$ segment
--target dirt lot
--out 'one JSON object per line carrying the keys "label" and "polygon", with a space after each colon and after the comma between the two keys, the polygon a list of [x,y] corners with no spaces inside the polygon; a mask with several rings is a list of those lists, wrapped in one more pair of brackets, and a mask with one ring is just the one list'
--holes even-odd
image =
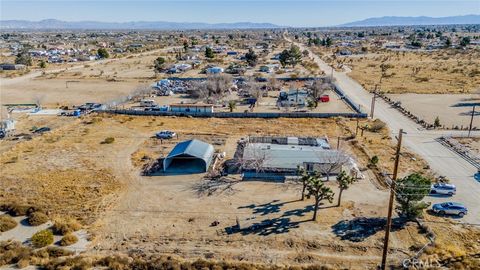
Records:
{"label": "dirt lot", "polygon": [[[355,184],[343,194],[342,207],[335,207],[335,203],[322,205],[317,223],[309,221],[312,215],[311,200],[299,201],[299,188],[286,184],[262,182],[240,182],[234,185],[232,191],[199,196],[195,188],[202,178],[202,174],[140,176],[140,167],[145,163],[169,152],[177,140],[161,143],[150,137],[159,129],[172,129],[180,134],[180,139],[199,138],[213,144],[217,151],[227,151],[227,158],[232,156],[238,138],[251,134],[329,136],[335,146],[335,137],[348,135],[350,130],[355,130],[356,122],[344,119],[211,119],[160,117],[137,117],[104,115],[71,119],[61,127],[29,141],[18,141],[0,156],[2,201],[12,201],[35,204],[47,210],[51,216],[73,216],[87,225],[94,236],[94,242],[89,253],[111,254],[140,248],[148,252],[174,254],[190,259],[207,258],[264,263],[293,264],[320,263],[355,268],[360,265],[374,267],[380,259],[382,240],[381,225],[388,193],[369,170],[365,171],[367,178]],[[378,155],[385,170],[391,170],[393,149],[386,130],[379,133],[366,132],[356,143],[341,141],[341,148],[355,155],[361,167],[365,169],[369,155]],[[410,224],[401,230],[394,230],[392,238],[392,260],[397,260],[411,254],[410,247],[417,247],[429,242],[419,233],[416,224]],[[249,217],[254,215],[261,219],[273,219],[274,226],[248,233],[229,233],[237,217]],[[421,170],[423,162],[404,155],[401,164],[401,172]],[[114,137],[114,143],[101,143],[108,137]],[[462,242],[452,247],[465,250]],[[211,227],[212,221],[218,221],[219,225]],[[351,238],[360,232],[361,238]],[[366,220],[370,225],[364,227]]]}
{"label": "dirt lot", "polygon": [[[472,107],[455,107],[453,106],[459,103],[478,103],[479,99],[478,95],[462,94],[445,94],[441,95],[435,94],[393,94],[387,96],[396,101],[400,101],[402,106],[429,123],[433,124],[436,117],[438,116],[440,120],[440,124],[448,128],[451,128],[457,126],[466,128],[470,123]],[[480,120],[474,116],[473,127],[480,127]]]}
{"label": "dirt lot", "polygon": [[381,90],[388,93],[420,93],[424,94],[467,93],[477,90],[480,83],[480,52],[476,51],[457,51],[453,50],[445,51],[441,50],[432,52],[401,52],[383,51],[380,56],[376,55],[361,57],[350,57],[342,58],[341,62],[352,69],[350,76],[359,82],[366,90],[373,90],[375,85],[379,82],[382,73],[380,66],[383,63],[389,67],[382,81]]}

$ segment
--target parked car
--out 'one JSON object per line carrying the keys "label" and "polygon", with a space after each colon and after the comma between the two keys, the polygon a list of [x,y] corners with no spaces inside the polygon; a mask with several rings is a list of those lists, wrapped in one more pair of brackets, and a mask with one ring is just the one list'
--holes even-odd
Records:
{"label": "parked car", "polygon": [[456,186],[452,184],[444,183],[434,183],[436,184],[432,184],[430,193],[433,194],[449,195],[450,196],[454,195],[456,192]]}
{"label": "parked car", "polygon": [[480,181],[480,171],[478,171],[478,172],[474,174],[474,179],[478,181]]}
{"label": "parked car", "polygon": [[468,209],[464,205],[460,203],[450,202],[447,202],[443,203],[438,203],[433,205],[432,208],[433,212],[434,212],[441,215],[449,214],[447,215],[457,215],[460,217],[462,217],[468,213]]}
{"label": "parked car", "polygon": [[168,130],[163,130],[161,131],[156,133],[156,138],[161,139],[170,139],[176,136],[176,133]]}

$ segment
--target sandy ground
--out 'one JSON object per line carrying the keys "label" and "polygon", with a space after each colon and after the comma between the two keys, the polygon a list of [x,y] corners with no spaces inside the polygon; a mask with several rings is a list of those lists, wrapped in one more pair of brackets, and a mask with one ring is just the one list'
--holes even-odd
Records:
{"label": "sandy ground", "polygon": [[[469,126],[471,118],[471,113],[472,109],[468,107],[454,107],[455,104],[462,103],[478,103],[479,101],[477,95],[461,94],[402,94],[400,95],[389,95],[389,97],[396,101],[400,101],[405,108],[426,121],[433,124],[436,117],[438,116],[441,124],[448,128],[452,128],[452,126],[465,127]],[[480,121],[478,117],[474,117],[473,126],[474,127],[480,128]],[[479,110],[480,108],[475,109]]]}
{"label": "sandy ground", "polygon": [[[101,222],[105,224],[100,230],[95,248],[101,251],[108,250],[125,250],[139,248],[145,251],[161,253],[177,253],[187,258],[206,257],[218,259],[229,259],[268,263],[311,263],[325,260],[332,263],[347,265],[360,262],[364,265],[374,265],[379,258],[382,233],[374,234],[358,244],[339,241],[334,229],[336,224],[342,220],[351,220],[358,216],[377,217],[386,215],[384,206],[389,193],[377,190],[367,179],[358,183],[345,193],[345,200],[342,207],[332,207],[327,203],[319,213],[320,217],[318,222],[310,221],[312,213],[311,201],[299,201],[298,189],[284,184],[257,182],[243,182],[235,186],[235,194],[222,194],[199,198],[191,187],[199,182],[202,175],[167,176],[140,177],[131,187],[119,205]],[[236,217],[242,218],[256,216],[259,220],[272,219],[278,223],[274,226],[251,232],[239,232],[230,234],[226,232],[236,224]],[[402,231],[398,240],[395,232],[393,236],[393,248],[406,252],[409,244],[421,244],[423,239],[406,237]],[[219,221],[219,226],[211,226],[212,221]],[[249,248],[245,249],[247,243]]]}
{"label": "sandy ground", "polygon": [[[88,227],[95,240],[91,252],[109,253],[116,250],[123,251],[140,248],[148,251],[182,255],[188,258],[205,258],[246,260],[255,262],[302,263],[328,262],[337,265],[373,265],[379,262],[382,234],[377,228],[359,243],[341,240],[339,229],[342,220],[349,222],[356,217],[376,218],[384,216],[387,193],[368,177],[344,193],[342,207],[330,207],[328,203],[320,210],[318,222],[310,222],[312,201],[297,201],[299,197],[298,189],[288,185],[262,182],[243,182],[234,186],[236,193],[225,193],[199,197],[192,186],[200,181],[202,174],[141,177],[139,171],[143,157],[156,158],[169,152],[176,140],[161,144],[150,136],[160,129],[170,129],[179,133],[179,140],[198,138],[212,143],[218,151],[227,151],[227,157],[232,155],[239,136],[258,134],[328,136],[334,140],[338,134],[344,135],[344,128],[331,119],[203,119],[193,118],[106,116],[102,118],[94,116],[77,119],[68,118],[69,122],[47,134],[35,137],[30,141],[18,141],[1,154],[0,162],[3,173],[0,183],[3,191],[0,195],[5,199],[35,204],[51,212],[54,217],[75,217]],[[225,230],[234,225],[236,216],[254,216],[277,220],[277,225],[257,232],[227,234]],[[398,248],[398,259],[408,253],[408,246],[423,244],[422,236],[417,236],[414,226],[393,234],[392,247]],[[392,155],[393,147],[385,147],[384,134],[367,134],[360,143],[370,146],[373,154],[377,154],[388,168],[392,163],[387,157]],[[419,161],[405,160],[401,165],[406,168]],[[100,144],[107,137],[115,137],[113,144]],[[366,165],[366,160],[359,156],[362,168]],[[220,221],[218,226],[210,227],[212,221]],[[345,142],[341,145],[347,150],[350,146]],[[353,120],[349,127],[356,126]]]}
{"label": "sandy ground", "polygon": [[478,50],[463,51],[451,50],[446,51],[440,50],[441,51],[423,52],[393,52],[389,51],[381,52],[381,55],[372,55],[368,56],[339,58],[338,62],[352,68],[351,77],[356,80],[367,90],[372,91],[375,84],[379,83],[381,75],[381,63],[388,65],[387,76],[383,78],[381,85],[381,90],[388,93],[421,93],[426,94],[467,93],[477,91],[480,84],[480,59]]}

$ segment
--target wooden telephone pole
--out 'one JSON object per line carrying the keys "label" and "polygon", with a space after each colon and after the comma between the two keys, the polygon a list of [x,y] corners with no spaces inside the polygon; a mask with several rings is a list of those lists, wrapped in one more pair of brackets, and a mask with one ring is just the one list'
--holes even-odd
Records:
{"label": "wooden telephone pole", "polygon": [[375,88],[373,94],[371,105],[371,111],[370,116],[373,120],[375,106],[377,94],[377,89],[378,85],[376,83]]}
{"label": "wooden telephone pole", "polygon": [[384,244],[382,257],[381,270],[386,270],[386,262],[388,251],[389,237],[391,226],[392,215],[394,198],[398,170],[399,162],[402,139],[403,129],[400,129],[399,131],[397,147],[395,157],[394,169],[393,173],[392,182],[390,186],[390,194],[388,212]]}

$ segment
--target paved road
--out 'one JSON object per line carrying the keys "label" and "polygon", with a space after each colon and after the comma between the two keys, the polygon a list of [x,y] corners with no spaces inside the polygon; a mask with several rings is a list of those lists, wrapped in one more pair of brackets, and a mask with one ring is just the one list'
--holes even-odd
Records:
{"label": "paved road", "polygon": [[[378,118],[387,123],[393,135],[397,135],[400,128],[405,131],[403,143],[405,147],[418,154],[425,159],[433,170],[440,175],[446,176],[451,182],[457,186],[457,194],[451,198],[439,197],[427,197],[426,201],[434,203],[448,201],[454,201],[463,203],[469,208],[469,213],[460,221],[468,223],[480,224],[480,183],[473,179],[473,175],[476,171],[475,167],[436,141],[434,140],[443,135],[453,134],[460,135],[466,132],[442,131],[433,131],[425,130],[408,118],[393,108],[381,99],[377,99],[374,117]],[[333,71],[333,76],[340,87],[355,102],[361,105],[364,111],[369,113],[371,103],[372,95],[368,92],[359,84],[344,72],[339,72]],[[315,61],[326,74],[332,74],[332,68],[310,51]],[[296,43],[302,51],[309,48],[301,44]],[[479,131],[472,135],[480,135]]]}

